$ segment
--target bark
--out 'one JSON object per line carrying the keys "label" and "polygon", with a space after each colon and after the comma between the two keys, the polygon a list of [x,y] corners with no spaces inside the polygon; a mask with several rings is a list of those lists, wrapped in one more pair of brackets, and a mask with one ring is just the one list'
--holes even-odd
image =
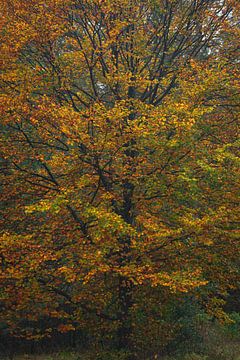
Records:
{"label": "bark", "polygon": [[[128,352],[127,360],[135,360],[134,348],[132,340],[132,316],[133,294],[133,284],[131,280],[127,277],[120,275],[119,278],[118,296],[119,298],[119,318],[120,322],[118,330],[118,349]],[[134,185],[126,181],[123,185],[123,206],[121,215],[127,224],[133,224],[133,214],[132,212],[133,208],[132,197],[134,189]],[[130,237],[126,237],[118,240],[122,246],[122,250],[119,259],[119,267],[124,266],[132,261],[131,252],[131,241]]]}

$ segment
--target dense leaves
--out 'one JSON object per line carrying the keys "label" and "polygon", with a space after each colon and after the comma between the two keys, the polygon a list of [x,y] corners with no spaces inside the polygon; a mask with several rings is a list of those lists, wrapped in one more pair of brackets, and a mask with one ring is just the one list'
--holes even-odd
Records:
{"label": "dense leaves", "polygon": [[90,329],[96,336],[114,338],[120,348],[142,346],[148,329],[149,341],[162,331],[159,342],[168,342],[175,330],[162,319],[170,300],[179,301],[187,292],[207,306],[209,313],[225,321],[227,315],[221,309],[227,291],[234,288],[239,280],[239,244],[237,232],[238,150],[237,128],[238,106],[237,15],[239,5],[233,1],[182,0],[114,1],[15,1],[4,1],[4,19],[1,34],[3,58],[1,65],[2,107],[1,143],[2,165],[2,183],[1,284],[1,303],[4,310],[2,320],[13,334],[30,338],[48,336],[54,331],[66,332],[76,329]]}

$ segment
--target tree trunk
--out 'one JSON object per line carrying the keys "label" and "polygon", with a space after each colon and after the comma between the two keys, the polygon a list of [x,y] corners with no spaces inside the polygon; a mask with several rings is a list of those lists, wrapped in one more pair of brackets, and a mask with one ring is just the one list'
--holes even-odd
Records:
{"label": "tree trunk", "polygon": [[119,316],[120,322],[118,330],[118,349],[124,351],[128,353],[127,360],[135,360],[136,358],[134,351],[132,340],[132,316],[131,312],[133,303],[132,300],[132,289],[133,285],[131,281],[125,277],[121,276],[119,280]]}

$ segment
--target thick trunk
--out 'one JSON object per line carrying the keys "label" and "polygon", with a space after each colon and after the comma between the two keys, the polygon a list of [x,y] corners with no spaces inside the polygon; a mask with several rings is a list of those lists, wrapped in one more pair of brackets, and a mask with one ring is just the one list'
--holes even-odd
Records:
{"label": "thick trunk", "polygon": [[[118,293],[119,307],[119,317],[118,340],[118,346],[119,350],[127,351],[128,355],[127,360],[135,360],[132,338],[132,316],[133,294],[133,283],[127,276],[121,275],[119,277]],[[126,181],[123,186],[123,206],[121,215],[127,224],[133,224],[132,202],[132,198],[134,187],[132,184]],[[132,262],[131,245],[131,239],[129,236],[119,239],[122,246],[122,250],[120,254],[119,261],[119,268],[123,267],[127,265]]]}
{"label": "thick trunk", "polygon": [[132,303],[133,305],[132,298],[132,285],[131,281],[124,277],[120,277],[119,282],[119,316],[120,322],[118,330],[118,349],[126,352],[129,354],[126,360],[133,360],[135,359],[132,338],[132,321],[131,317]]}
{"label": "thick trunk", "polygon": [[[133,284],[131,280],[126,276],[120,275],[119,280],[119,319],[120,321],[118,331],[118,346],[119,350],[122,350],[128,354],[125,360],[136,360],[136,357],[133,344],[132,331],[132,317],[133,295]],[[125,222],[132,225],[134,221],[133,216],[133,206],[132,199],[134,187],[130,182],[126,181],[123,187],[123,209],[122,216]],[[127,237],[119,240],[122,246],[122,249],[119,260],[119,264],[120,268],[125,266],[132,262],[131,245],[131,237]],[[128,154],[130,159],[136,155]]]}

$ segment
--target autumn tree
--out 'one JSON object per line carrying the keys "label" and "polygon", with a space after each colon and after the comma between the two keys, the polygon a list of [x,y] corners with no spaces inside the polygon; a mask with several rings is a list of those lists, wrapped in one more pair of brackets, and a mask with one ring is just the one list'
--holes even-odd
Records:
{"label": "autumn tree", "polygon": [[[239,281],[237,226],[237,176],[238,172],[237,139],[238,92],[236,51],[238,30],[236,24],[238,5],[236,1],[200,0],[165,0],[161,1],[119,0],[110,1],[86,0],[24,1],[3,1],[4,20],[1,35],[3,56],[1,65],[2,107],[1,143],[2,169],[2,199],[1,270],[3,319],[14,334],[38,338],[52,333],[56,329],[62,332],[80,328],[92,328],[101,337],[105,333],[114,338],[118,347],[129,351],[129,359],[133,359],[137,346],[143,348],[147,336],[157,338],[162,325],[157,320],[161,318],[164,306],[170,299],[189,292],[204,300],[209,312],[222,318],[226,315],[220,310],[221,301],[216,298],[217,293],[223,295]],[[146,319],[141,328],[139,313]],[[136,340],[139,332],[141,340]]]}

